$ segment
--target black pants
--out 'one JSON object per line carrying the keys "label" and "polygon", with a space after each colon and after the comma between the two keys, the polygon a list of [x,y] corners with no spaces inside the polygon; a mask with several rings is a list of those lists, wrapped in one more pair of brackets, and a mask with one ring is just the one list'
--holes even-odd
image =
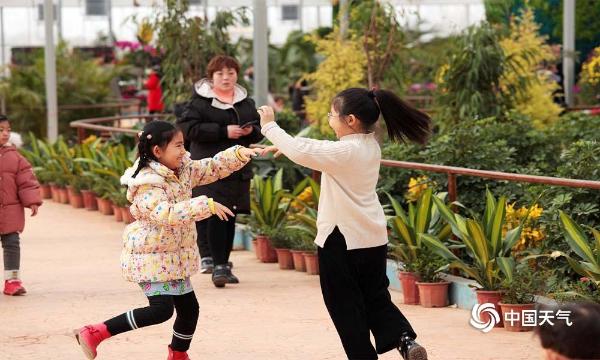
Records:
{"label": "black pants", "polygon": [[198,245],[201,257],[212,257],[215,265],[221,265],[226,264],[229,260],[230,254],[232,250],[235,233],[235,217],[226,221],[220,220],[217,216],[213,216],[205,220],[196,222],[197,236]]}
{"label": "black pants", "polygon": [[3,253],[4,270],[19,270],[20,266],[20,241],[19,234],[15,232],[16,233],[12,233],[0,235],[0,242],[2,243]]}
{"label": "black pants", "polygon": [[177,314],[173,327],[173,335],[171,345],[172,349],[178,351],[188,351],[197,323],[199,315],[199,305],[194,292],[183,295],[161,295],[148,297],[149,306],[132,310],[104,322],[110,334],[114,336],[121,333],[140,328],[165,322],[172,317],[174,310],[176,310]]}
{"label": "black pants", "polygon": [[[321,287],[325,304],[341,339],[345,352],[350,360],[363,360],[378,359],[377,353],[381,354],[398,347],[400,338],[404,334],[416,338],[414,331],[406,318],[393,303],[388,289],[389,281],[386,275],[386,246],[362,249],[348,250],[343,236],[337,227],[327,239],[324,248],[318,248]],[[370,331],[375,339],[376,351],[370,341]]]}

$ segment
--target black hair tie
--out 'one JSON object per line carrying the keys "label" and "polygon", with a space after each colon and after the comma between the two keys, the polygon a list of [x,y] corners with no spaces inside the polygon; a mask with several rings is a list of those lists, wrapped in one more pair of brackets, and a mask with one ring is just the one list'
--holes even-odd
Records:
{"label": "black hair tie", "polygon": [[367,95],[372,99],[375,99],[376,98],[375,94],[373,90],[369,90]]}

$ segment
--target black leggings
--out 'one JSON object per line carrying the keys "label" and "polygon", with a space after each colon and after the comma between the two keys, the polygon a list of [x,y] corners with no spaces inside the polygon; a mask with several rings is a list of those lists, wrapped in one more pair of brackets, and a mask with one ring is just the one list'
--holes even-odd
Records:
{"label": "black leggings", "polygon": [[171,344],[171,348],[176,351],[188,351],[196,326],[199,315],[199,304],[193,291],[183,295],[160,295],[148,297],[149,302],[149,306],[143,308],[139,308],[129,311],[104,322],[109,332],[112,336],[135,329],[165,322],[172,317],[174,310],[176,310],[177,314],[173,327],[173,335]]}

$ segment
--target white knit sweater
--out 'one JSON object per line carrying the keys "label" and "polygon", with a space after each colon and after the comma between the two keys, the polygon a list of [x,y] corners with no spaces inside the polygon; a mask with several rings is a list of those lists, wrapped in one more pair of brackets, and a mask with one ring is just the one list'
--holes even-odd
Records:
{"label": "white knit sweater", "polygon": [[302,138],[295,138],[289,135],[273,121],[262,128],[262,133],[285,155],[297,164],[322,172],[317,224],[318,231],[315,243],[323,248],[327,238],[337,225],[345,238],[348,250],[374,247],[388,244],[385,214],[375,191],[379,175],[381,151],[374,134],[354,134],[342,137],[339,141],[325,141]]}

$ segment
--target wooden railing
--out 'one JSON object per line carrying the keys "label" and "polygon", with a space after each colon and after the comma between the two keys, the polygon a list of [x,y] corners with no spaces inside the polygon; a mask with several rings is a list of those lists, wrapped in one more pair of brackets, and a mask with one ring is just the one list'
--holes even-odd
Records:
{"label": "wooden railing", "polygon": [[[600,191],[600,181],[572,179],[502,172],[483,170],[441,165],[409,162],[383,159],[381,162],[381,166],[446,174],[448,181],[448,193],[450,201],[456,201],[458,197],[457,190],[457,180],[458,176],[468,176],[505,181],[525,183],[530,183],[578,188],[596,189]],[[135,119],[145,122],[149,120],[164,118],[168,116],[167,114],[156,114],[152,115],[142,115],[120,116],[76,120],[69,125],[77,130],[79,142],[85,139],[88,131],[94,131],[102,133],[122,133],[137,136],[138,130],[118,126],[122,120]],[[313,172],[313,178],[318,179],[320,174]],[[109,122],[111,125],[104,125]]]}

